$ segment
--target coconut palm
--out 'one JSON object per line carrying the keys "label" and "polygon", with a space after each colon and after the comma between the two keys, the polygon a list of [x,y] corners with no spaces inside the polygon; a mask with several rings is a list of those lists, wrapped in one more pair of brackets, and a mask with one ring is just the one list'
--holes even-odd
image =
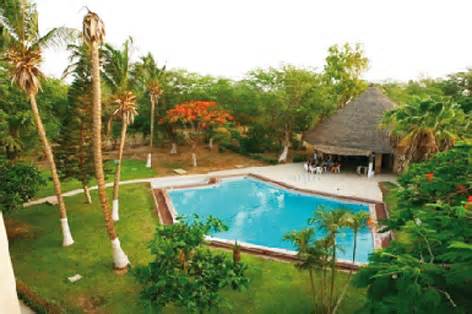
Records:
{"label": "coconut palm", "polygon": [[2,46],[6,51],[3,56],[6,61],[12,83],[13,83],[26,94],[30,102],[34,121],[46,157],[49,164],[60,214],[60,218],[63,236],[63,246],[68,246],[74,243],[68,223],[66,207],[62,196],[61,185],[57,171],[52,149],[48,139],[46,133],[39,111],[36,97],[41,87],[41,79],[43,75],[40,69],[40,64],[42,60],[42,49],[61,44],[73,38],[75,34],[73,30],[65,28],[54,28],[43,36],[40,36],[38,26],[38,15],[35,5],[23,0],[18,2],[10,3],[6,7],[8,11],[0,10],[0,24],[2,27]]}
{"label": "coconut palm", "polygon": [[119,187],[121,167],[124,147],[126,139],[127,126],[134,121],[134,117],[137,113],[136,106],[136,97],[131,90],[132,81],[131,83],[133,69],[130,59],[130,47],[132,40],[130,37],[123,45],[123,50],[116,49],[109,45],[105,45],[105,53],[104,76],[106,83],[110,86],[112,93],[112,103],[118,106],[113,115],[122,119],[122,126],[118,156],[116,167],[113,189],[113,198],[112,217],[114,221],[119,221]]}
{"label": "coconut palm", "polygon": [[164,91],[161,88],[160,80],[165,70],[165,65],[161,68],[158,67],[151,53],[141,58],[141,63],[137,65],[136,74],[137,72],[137,77],[143,84],[149,96],[150,101],[151,105],[150,116],[150,135],[149,152],[147,158],[146,167],[151,168],[152,166],[152,157],[153,141],[154,133],[155,111],[158,104],[159,99]]}
{"label": "coconut palm", "polygon": [[123,156],[125,142],[126,138],[127,128],[129,124],[133,123],[134,119],[137,114],[136,105],[136,96],[130,91],[128,91],[116,96],[113,103],[119,107],[114,111],[113,115],[117,116],[121,119],[122,123],[122,127],[121,132],[118,159],[116,166],[113,189],[113,204],[112,217],[114,221],[119,221],[119,186],[122,160]]}
{"label": "coconut palm", "polygon": [[417,100],[405,105],[398,107],[393,110],[386,113],[382,122],[382,126],[388,130],[399,153],[401,162],[397,170],[400,171],[408,167],[411,162],[417,162],[427,159],[433,154],[437,152],[446,150],[453,146],[456,140],[470,132],[470,122],[466,122],[465,115],[458,105],[448,100],[447,99],[435,99]]}
{"label": "coconut palm", "polygon": [[91,58],[91,65],[93,100],[93,142],[95,167],[99,198],[102,207],[108,235],[112,243],[113,259],[115,268],[122,269],[126,268],[129,263],[128,258],[122,249],[114,226],[108,201],[106,194],[105,180],[104,176],[102,152],[101,133],[102,125],[101,116],[101,95],[100,74],[99,47],[103,42],[105,34],[105,28],[103,22],[97,14],[89,11],[84,18],[83,23],[83,38],[90,48]]}

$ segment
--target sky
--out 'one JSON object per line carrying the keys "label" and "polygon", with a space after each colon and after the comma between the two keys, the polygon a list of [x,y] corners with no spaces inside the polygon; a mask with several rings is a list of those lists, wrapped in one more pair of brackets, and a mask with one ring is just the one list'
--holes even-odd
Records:
{"label": "sky", "polygon": [[[285,1],[271,0],[63,0],[36,0],[40,17],[40,30],[43,34],[52,27],[61,26],[80,28],[87,7],[101,16],[105,23],[107,34],[106,40],[116,46],[120,46],[130,35],[134,38],[134,58],[151,51],[159,64],[166,64],[168,68],[183,68],[198,73],[240,79],[251,69],[286,64],[316,68],[322,70],[328,47],[346,42],[362,43],[370,64],[363,78],[375,82],[390,80],[404,81],[426,77],[439,77],[472,67],[472,47],[470,19],[472,0],[289,0]],[[60,76],[68,62],[66,51],[59,49],[45,51],[43,69],[46,74]]]}

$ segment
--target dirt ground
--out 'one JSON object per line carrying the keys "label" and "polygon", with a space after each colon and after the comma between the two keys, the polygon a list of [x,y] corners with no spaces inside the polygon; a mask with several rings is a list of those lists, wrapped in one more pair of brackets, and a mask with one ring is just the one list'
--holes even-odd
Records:
{"label": "dirt ground", "polygon": [[[152,156],[152,166],[158,176],[177,175],[173,170],[179,168],[186,170],[189,174],[206,173],[214,171],[229,169],[239,167],[261,166],[266,164],[266,163],[248,158],[230,151],[219,152],[216,144],[212,151],[206,147],[201,147],[197,148],[197,160],[198,166],[193,168],[192,164],[191,151],[189,147],[179,146],[177,155],[170,155],[170,147],[160,148],[154,148]],[[142,146],[138,147],[132,147],[125,148],[125,159],[129,159],[146,160],[149,149],[147,146]],[[117,155],[117,151],[109,151],[104,153],[105,158],[110,159],[114,159]]]}

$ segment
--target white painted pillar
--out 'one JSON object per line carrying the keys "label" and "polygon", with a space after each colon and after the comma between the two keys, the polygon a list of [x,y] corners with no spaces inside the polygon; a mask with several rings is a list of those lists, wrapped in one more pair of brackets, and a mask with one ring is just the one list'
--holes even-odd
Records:
{"label": "white painted pillar", "polygon": [[20,307],[17,295],[15,278],[9,252],[9,248],[7,236],[4,222],[2,213],[0,210],[0,309],[2,313],[20,314]]}

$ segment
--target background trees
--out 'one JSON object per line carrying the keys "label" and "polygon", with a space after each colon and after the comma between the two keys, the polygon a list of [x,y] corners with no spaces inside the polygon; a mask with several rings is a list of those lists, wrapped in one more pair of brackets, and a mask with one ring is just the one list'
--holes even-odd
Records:
{"label": "background trees", "polygon": [[217,106],[216,102],[208,101],[191,101],[177,105],[172,109],[168,110],[165,119],[167,123],[174,124],[178,132],[181,132],[183,136],[190,145],[192,149],[192,158],[193,166],[197,167],[197,161],[196,150],[198,143],[204,139],[206,133],[210,127],[218,125],[222,126],[232,120],[233,118],[230,114],[216,107]]}
{"label": "background trees", "polygon": [[424,160],[430,157],[433,153],[446,150],[452,147],[456,141],[470,135],[470,123],[461,109],[460,106],[446,99],[428,99],[424,100],[417,100],[411,103],[400,106],[391,111],[387,112],[383,120],[383,124],[391,134],[394,143],[400,155],[400,171],[406,168],[410,162],[416,162]]}
{"label": "background trees", "polygon": [[368,69],[368,60],[365,56],[361,44],[358,43],[353,45],[346,43],[342,45],[334,45],[329,48],[323,75],[326,82],[330,90],[331,100],[334,103],[339,107],[343,106],[353,98],[362,92],[367,87],[367,83],[361,79],[361,75]]}
{"label": "background trees", "polygon": [[67,213],[65,203],[62,196],[61,185],[57,171],[52,149],[47,136],[37,103],[37,95],[40,89],[43,75],[39,67],[41,62],[42,54],[42,49],[51,45],[55,45],[73,37],[73,31],[65,28],[54,28],[43,36],[40,35],[37,21],[38,15],[35,5],[30,3],[21,1],[6,7],[10,11],[6,13],[2,10],[0,13],[0,22],[2,26],[3,44],[6,50],[3,54],[11,81],[25,94],[30,102],[33,120],[45,154],[49,165],[53,182],[58,205],[63,236],[63,246],[68,246],[74,243],[70,230],[67,218]]}

